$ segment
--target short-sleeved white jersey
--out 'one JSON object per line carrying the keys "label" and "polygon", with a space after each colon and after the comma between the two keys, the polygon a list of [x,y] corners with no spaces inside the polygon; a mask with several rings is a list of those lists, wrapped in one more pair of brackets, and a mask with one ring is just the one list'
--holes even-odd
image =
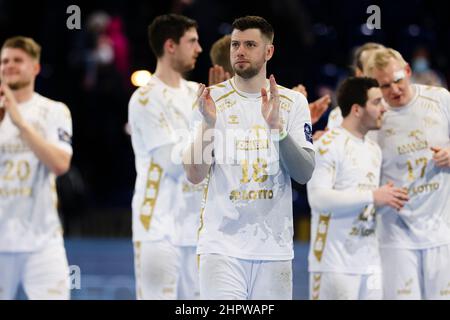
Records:
{"label": "short-sleeved white jersey", "polygon": [[382,247],[386,247],[410,249],[423,249],[450,243],[450,227],[449,223],[450,209],[450,168],[441,169],[434,165],[432,147],[450,147],[450,135],[450,93],[444,88],[419,85],[413,85],[415,94],[411,102],[405,106],[396,108],[388,107],[388,111],[384,115],[382,127],[378,134],[378,142],[383,152],[382,175],[382,184],[392,180],[396,186],[408,188],[410,199],[399,213],[388,207],[381,208],[379,212],[381,221],[379,234]]}
{"label": "short-sleeved white jersey", "polygon": [[[243,259],[266,260],[288,260],[293,258],[293,248],[292,193],[290,177],[280,162],[271,134],[261,112],[261,95],[242,92],[237,89],[233,78],[211,88],[211,95],[216,104],[217,116],[214,138],[214,162],[211,167],[202,210],[199,234],[198,254],[215,253]],[[311,137],[311,121],[307,100],[302,94],[279,86],[281,121],[287,131],[300,146],[314,150]],[[194,132],[203,119],[197,108],[193,122]]]}
{"label": "short-sleeved white jersey", "polygon": [[133,241],[159,240],[167,237],[175,245],[196,245],[201,199],[203,193],[200,187],[194,186],[188,182],[184,174],[177,178],[169,176],[163,169],[164,164],[158,163],[153,159],[159,147],[179,143],[180,133],[184,132],[189,133],[189,122],[192,115],[192,107],[196,99],[198,84],[182,80],[179,88],[173,88],[166,85],[154,75],[146,86],[138,89],[131,98],[129,105],[129,120],[137,174],[134,197],[132,202],[133,220]]}
{"label": "short-sleeved white jersey", "polygon": [[[31,252],[39,250],[54,241],[62,243],[62,230],[57,210],[57,200],[55,180],[55,176],[37,157],[21,137],[19,130],[12,122],[7,112],[4,118],[0,123],[0,252]],[[71,140],[72,134],[72,125],[70,112],[65,104],[48,99],[34,92],[31,99],[18,105],[18,109],[25,121],[32,125],[44,138],[70,154],[72,154]]]}
{"label": "short-sleeved white jersey", "polygon": [[[312,178],[307,184],[308,198],[311,199],[313,193],[319,191],[334,190],[354,196],[363,200],[350,207],[345,207],[324,212],[312,205],[311,239],[309,257],[309,272],[332,272],[362,274],[368,274],[373,273],[379,269],[380,265],[376,232],[376,223],[372,192],[379,187],[381,163],[381,151],[375,142],[366,137],[362,139],[358,138],[342,127],[338,127],[324,134],[316,145],[316,166]],[[328,201],[324,197],[321,201]]]}

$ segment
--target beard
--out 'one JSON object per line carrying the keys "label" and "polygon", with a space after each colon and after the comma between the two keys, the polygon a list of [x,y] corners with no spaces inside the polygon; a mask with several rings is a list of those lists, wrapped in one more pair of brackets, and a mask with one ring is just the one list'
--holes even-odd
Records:
{"label": "beard", "polygon": [[253,77],[259,73],[260,69],[258,69],[255,67],[250,67],[246,69],[242,70],[238,69],[233,67],[234,73],[244,79],[249,79]]}
{"label": "beard", "polygon": [[14,91],[19,90],[28,86],[31,84],[31,81],[22,80],[22,81],[11,82],[7,82],[7,83],[10,88],[10,89]]}
{"label": "beard", "polygon": [[181,59],[178,59],[174,61],[172,65],[173,69],[182,74],[185,74],[193,70],[195,67],[196,60],[192,63],[187,62]]}
{"label": "beard", "polygon": [[257,75],[260,71],[263,66],[264,63],[260,63],[262,64],[250,64],[250,66],[248,68],[244,69],[240,69],[236,67],[236,64],[233,64],[232,68],[235,74],[236,74],[242,78],[245,79],[249,79]]}

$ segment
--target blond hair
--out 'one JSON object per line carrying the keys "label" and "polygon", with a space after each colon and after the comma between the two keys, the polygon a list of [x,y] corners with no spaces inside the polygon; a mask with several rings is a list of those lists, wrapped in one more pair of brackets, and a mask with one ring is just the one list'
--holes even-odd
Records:
{"label": "blond hair", "polygon": [[372,52],[370,56],[366,62],[364,66],[364,74],[371,76],[374,70],[381,70],[387,67],[391,60],[392,59],[400,63],[401,67],[406,67],[407,63],[399,52],[391,48],[380,48],[382,49],[377,49]]}
{"label": "blond hair", "polygon": [[226,72],[232,74],[234,73],[231,66],[230,57],[231,35],[225,35],[214,43],[211,48],[210,52],[210,56],[212,64],[222,66]]}
{"label": "blond hair", "polygon": [[3,49],[7,48],[11,48],[20,49],[27,53],[29,56],[38,62],[40,61],[41,51],[41,46],[35,41],[31,38],[22,36],[17,36],[10,38],[6,39],[2,46],[1,50],[3,51]]}

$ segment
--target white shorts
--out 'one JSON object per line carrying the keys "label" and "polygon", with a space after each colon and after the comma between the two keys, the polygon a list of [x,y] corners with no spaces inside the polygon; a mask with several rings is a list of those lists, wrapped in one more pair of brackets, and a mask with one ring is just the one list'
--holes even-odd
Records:
{"label": "white shorts", "polygon": [[178,300],[196,300],[200,299],[199,276],[198,256],[196,252],[196,246],[185,246],[179,247],[180,257],[180,274],[178,284]]}
{"label": "white shorts", "polygon": [[135,270],[136,286],[136,295],[138,300],[167,300],[186,299],[193,300],[199,298],[198,271],[195,247],[179,247],[175,246],[166,240],[161,241],[147,241],[134,243]]}
{"label": "white shorts", "polygon": [[432,248],[417,250],[384,248],[380,249],[383,273],[383,295],[384,299],[409,300],[428,299],[437,300],[450,300],[450,245],[444,245]]}
{"label": "white shorts", "polygon": [[70,299],[70,288],[69,269],[65,250],[63,245],[59,244],[53,244],[39,251],[27,253],[16,253],[0,252],[0,300],[10,300],[15,298],[21,284],[29,300],[66,300]]}
{"label": "white shorts", "polygon": [[328,272],[310,272],[309,291],[310,300],[381,300],[382,296],[381,279],[381,273],[365,274],[351,274]]}
{"label": "white shorts", "polygon": [[292,300],[292,260],[277,261],[245,260],[217,254],[202,254],[200,257],[200,289],[201,299],[224,300]]}

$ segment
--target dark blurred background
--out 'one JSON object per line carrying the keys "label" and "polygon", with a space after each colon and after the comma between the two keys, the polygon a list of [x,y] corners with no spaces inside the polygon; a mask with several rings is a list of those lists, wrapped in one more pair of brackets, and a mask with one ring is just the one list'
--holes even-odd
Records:
{"label": "dark blurred background", "polygon": [[[352,52],[355,47],[371,40],[398,49],[413,66],[416,56],[426,57],[430,66],[444,83],[449,81],[450,33],[447,6],[443,1],[405,0],[388,1],[276,0],[261,0],[257,2],[207,0],[93,1],[26,1],[0,0],[0,42],[13,35],[31,36],[43,46],[42,71],[38,79],[36,90],[43,95],[66,103],[72,112],[74,132],[73,142],[74,154],[71,171],[58,180],[61,213],[67,236],[129,237],[131,233],[131,200],[135,178],[134,159],[129,137],[126,133],[127,111],[128,100],[134,89],[129,78],[134,70],[146,69],[153,73],[156,62],[148,46],[147,27],[155,16],[171,12],[184,14],[198,21],[200,40],[203,50],[196,68],[189,76],[190,80],[206,83],[210,62],[208,53],[213,42],[231,30],[230,25],[234,18],[248,14],[264,16],[275,27],[275,55],[268,65],[269,72],[275,74],[279,83],[288,87],[303,83],[308,91],[308,99],[312,101],[327,92],[332,92],[340,80],[349,74]],[[304,187],[294,185],[294,209],[297,239],[309,240],[309,212]],[[67,6],[77,4],[81,10],[81,30],[68,30],[65,23],[70,14],[66,13]],[[381,30],[369,30],[365,24],[368,18],[367,7],[375,4],[381,8]],[[326,125],[327,113],[314,129],[321,129]]]}

